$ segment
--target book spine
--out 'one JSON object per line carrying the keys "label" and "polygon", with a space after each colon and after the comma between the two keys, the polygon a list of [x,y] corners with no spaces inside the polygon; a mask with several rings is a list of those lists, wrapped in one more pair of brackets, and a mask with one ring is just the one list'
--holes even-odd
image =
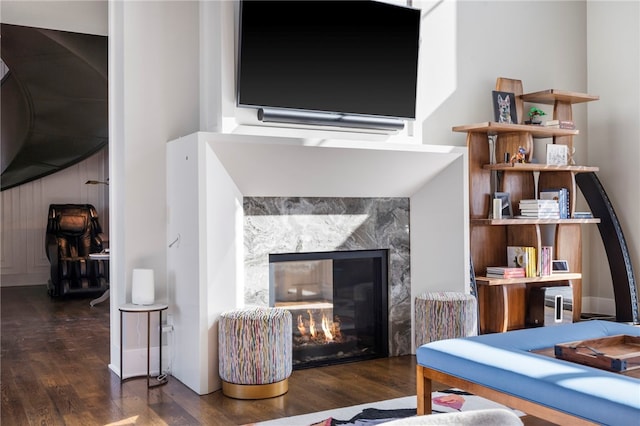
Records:
{"label": "book spine", "polygon": [[560,203],[560,218],[563,219],[567,219],[570,217],[569,214],[569,196],[568,189],[566,188],[561,188],[560,191],[561,196],[559,201]]}
{"label": "book spine", "polygon": [[550,120],[545,123],[545,126],[548,127],[553,128],[570,129],[572,130],[576,128],[575,124],[573,121],[567,120]]}
{"label": "book spine", "polygon": [[548,246],[544,246],[541,248],[540,261],[540,276],[547,276],[551,275],[552,255],[552,247]]}
{"label": "book spine", "polygon": [[527,247],[528,257],[528,264],[527,277],[536,277],[537,275],[537,264],[536,257],[535,248],[531,247]]}

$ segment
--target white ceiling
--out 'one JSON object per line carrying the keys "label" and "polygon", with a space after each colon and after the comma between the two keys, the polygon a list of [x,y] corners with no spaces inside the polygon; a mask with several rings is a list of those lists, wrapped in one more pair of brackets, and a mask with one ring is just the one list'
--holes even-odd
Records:
{"label": "white ceiling", "polygon": [[10,24],[89,34],[108,36],[108,13],[109,2],[105,0],[74,0],[70,1],[32,0],[28,1],[22,0],[1,0],[1,22]]}

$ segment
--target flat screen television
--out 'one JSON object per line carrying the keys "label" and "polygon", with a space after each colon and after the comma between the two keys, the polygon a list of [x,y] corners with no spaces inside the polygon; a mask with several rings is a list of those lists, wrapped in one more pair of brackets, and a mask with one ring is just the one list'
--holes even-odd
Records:
{"label": "flat screen television", "polygon": [[237,88],[237,104],[242,107],[267,108],[369,117],[385,117],[397,119],[415,119],[420,23],[420,10],[374,1],[294,1],[244,0],[240,4],[239,53]]}

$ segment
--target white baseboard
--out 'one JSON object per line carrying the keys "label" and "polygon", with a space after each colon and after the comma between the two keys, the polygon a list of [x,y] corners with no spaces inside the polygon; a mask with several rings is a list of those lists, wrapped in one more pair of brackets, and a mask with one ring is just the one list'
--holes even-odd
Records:
{"label": "white baseboard", "polygon": [[20,274],[2,274],[0,281],[0,287],[32,286],[40,285],[44,285],[48,282],[49,278],[48,272],[44,272],[42,273]]}
{"label": "white baseboard", "polygon": [[582,313],[594,313],[598,314],[611,315],[615,316],[616,312],[615,301],[614,299],[595,297],[583,297],[582,302]]}

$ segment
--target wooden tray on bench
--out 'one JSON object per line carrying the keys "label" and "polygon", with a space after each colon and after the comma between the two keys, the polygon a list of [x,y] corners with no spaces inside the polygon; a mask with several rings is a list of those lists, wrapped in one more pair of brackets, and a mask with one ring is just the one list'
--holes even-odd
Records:
{"label": "wooden tray on bench", "polygon": [[623,372],[634,369],[640,368],[640,336],[618,335],[600,338],[583,340],[558,344],[554,346],[555,357],[562,359],[598,368],[616,372]]}

